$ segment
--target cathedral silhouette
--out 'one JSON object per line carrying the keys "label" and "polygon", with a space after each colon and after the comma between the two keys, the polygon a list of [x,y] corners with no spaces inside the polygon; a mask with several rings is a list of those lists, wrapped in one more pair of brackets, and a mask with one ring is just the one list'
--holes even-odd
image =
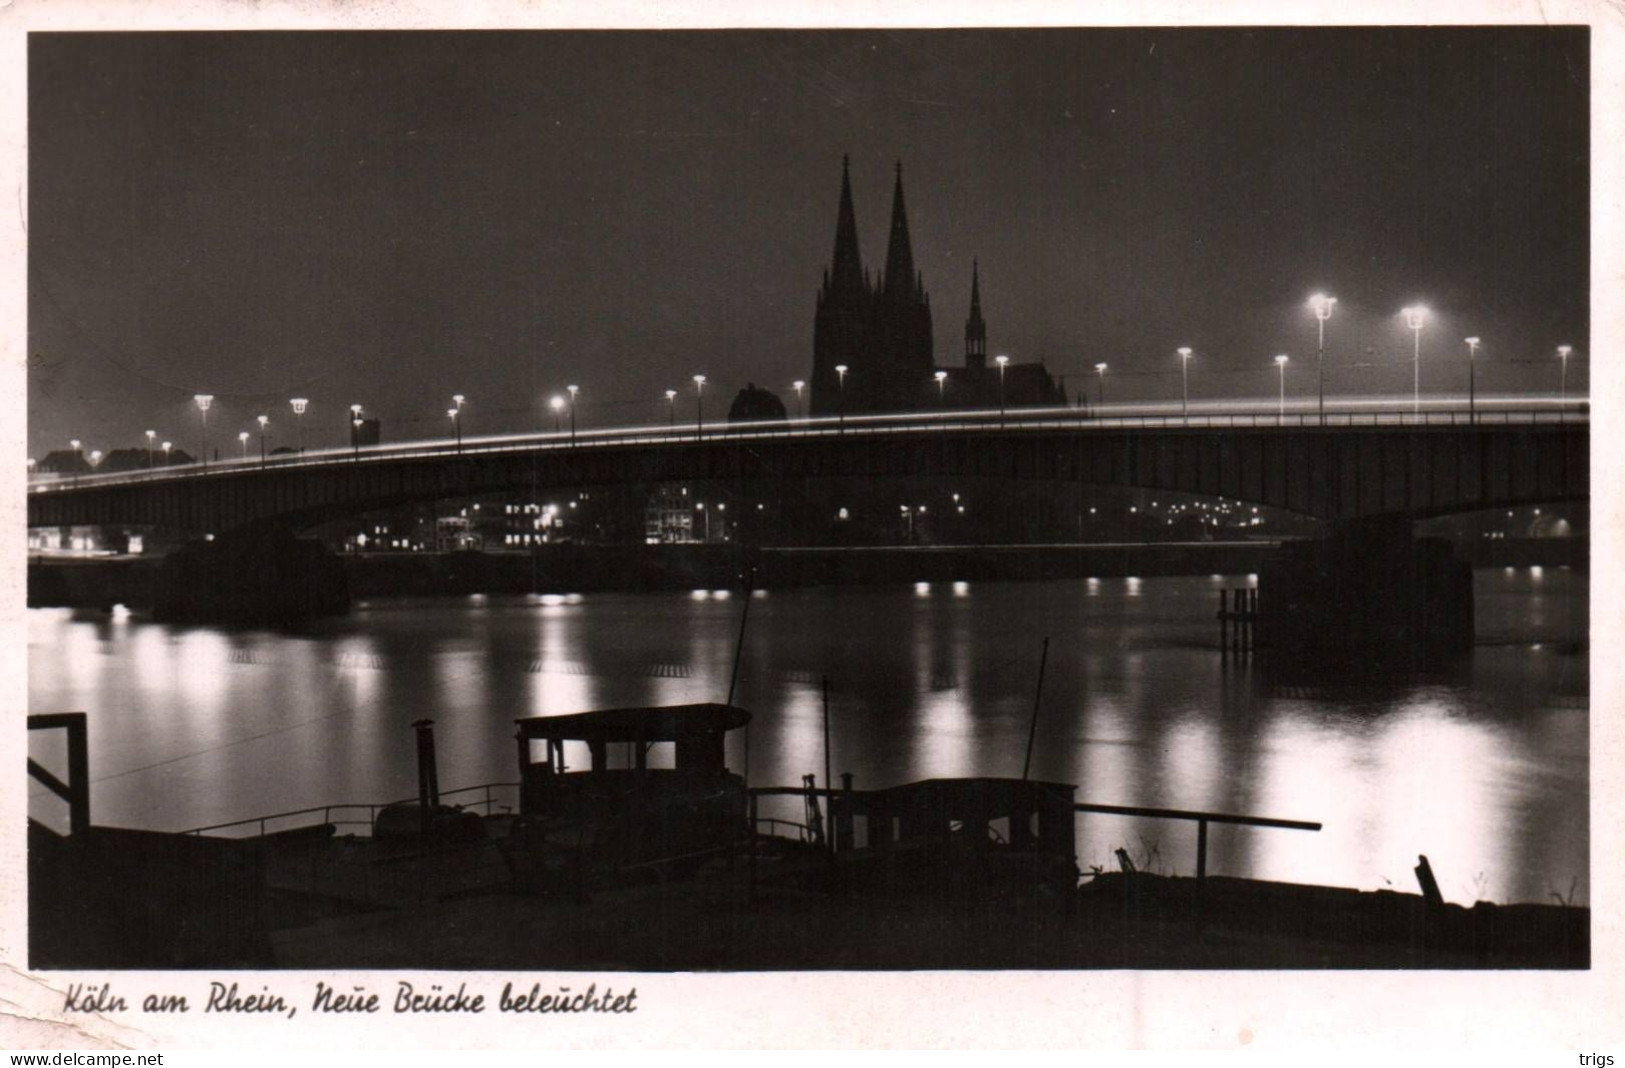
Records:
{"label": "cathedral silhouette", "polygon": [[989,366],[986,327],[981,308],[978,266],[974,262],[970,307],[965,329],[965,366],[940,368],[935,361],[930,299],[914,264],[903,189],[901,162],[897,165],[885,269],[877,280],[862,267],[848,158],[844,158],[833,258],[818,293],[814,330],[814,364],[810,382],[810,411],[815,415],[954,409],[1065,405],[1065,395],[1040,362]]}

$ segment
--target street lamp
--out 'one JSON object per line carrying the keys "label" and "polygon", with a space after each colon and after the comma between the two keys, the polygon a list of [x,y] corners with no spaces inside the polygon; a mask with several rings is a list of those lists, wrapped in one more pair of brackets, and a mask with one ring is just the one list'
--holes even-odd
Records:
{"label": "street lamp", "polygon": [[1289,357],[1288,355],[1283,354],[1273,357],[1278,367],[1280,380],[1280,386],[1278,416],[1278,425],[1284,425],[1284,376]]}
{"label": "street lamp", "polygon": [[575,441],[576,435],[576,401],[579,390],[578,385],[568,385],[566,388],[570,398],[568,403],[569,409],[571,432],[571,439],[572,445]]}
{"label": "street lamp", "polygon": [[153,465],[153,453],[154,441],[156,437],[156,431],[148,429],[144,432],[147,440],[147,467],[150,471]]}
{"label": "street lamp", "polygon": [[99,464],[103,454],[100,450],[92,450],[90,456],[90,460],[92,468],[99,466]]}
{"label": "street lamp", "polygon": [[703,438],[703,387],[707,379],[704,374],[695,374],[692,379],[696,386],[697,439]]}
{"label": "street lamp", "polygon": [[1097,372],[1099,384],[1098,401],[1099,405],[1103,408],[1104,400],[1104,380],[1108,368],[1108,364],[1104,362],[1100,362],[1094,365]]}
{"label": "street lamp", "polygon": [[248,431],[240,431],[238,436],[240,444],[240,448],[241,452],[240,459],[246,462],[247,454],[247,445],[250,435]]}
{"label": "street lamp", "polygon": [[1414,305],[1403,309],[1403,314],[1409,327],[1413,330],[1414,339],[1413,356],[1413,412],[1419,412],[1419,358],[1420,334],[1428,315],[1428,309],[1421,305]]}
{"label": "street lamp", "polygon": [[555,434],[561,430],[562,418],[561,414],[565,403],[561,395],[553,395],[549,401],[549,406],[555,417]]}
{"label": "street lamp", "polygon": [[1476,423],[1476,364],[1475,357],[1477,348],[1481,343],[1480,338],[1475,336],[1463,339],[1469,348],[1469,401],[1470,423]]}
{"label": "street lamp", "polygon": [[296,416],[298,451],[298,455],[303,456],[303,442],[302,417],[305,412],[309,402],[306,398],[295,398],[290,400],[290,404]]}
{"label": "street lamp", "polygon": [[675,426],[675,400],[678,394],[676,390],[669,389],[665,391],[665,397],[668,401],[669,413],[669,424],[674,430]]}
{"label": "street lamp", "polygon": [[797,380],[792,383],[792,387],[796,393],[798,401],[798,418],[804,418],[805,416],[803,393],[806,383],[802,380]]}
{"label": "street lamp", "polygon": [[1572,351],[1572,346],[1564,344],[1557,347],[1557,352],[1561,360],[1560,381],[1560,410],[1566,403],[1566,368],[1567,360]]}
{"label": "street lamp", "polygon": [[207,413],[214,399],[212,395],[204,394],[194,395],[194,400],[199,409],[202,423],[202,436],[203,450],[202,463],[206,467],[208,462]]}
{"label": "street lamp", "polygon": [[355,460],[359,461],[359,442],[360,432],[363,421],[359,416],[352,419],[352,433],[353,455]]}
{"label": "street lamp", "polygon": [[1182,408],[1185,421],[1188,423],[1188,362],[1194,351],[1189,347],[1179,347],[1176,352],[1182,359]]}
{"label": "street lamp", "polygon": [[456,451],[460,454],[462,449],[460,424],[458,420],[459,409],[455,407],[447,409],[447,415],[451,419],[456,440]]}
{"label": "street lamp", "polygon": [[1003,425],[1005,414],[1005,370],[1010,360],[1009,356],[1001,354],[994,358],[999,370],[999,387],[1001,426]]}
{"label": "street lamp", "polygon": [[844,433],[844,379],[848,370],[847,365],[841,364],[835,367],[838,377],[838,426],[840,431]]}
{"label": "street lamp", "polygon": [[945,384],[949,374],[943,370],[939,370],[934,373],[934,377],[939,389],[939,407],[945,406]]}
{"label": "street lamp", "polygon": [[1324,361],[1325,324],[1330,317],[1337,301],[1335,297],[1330,297],[1323,294],[1315,294],[1308,301],[1318,323],[1317,368],[1317,382],[1319,398],[1319,420],[1323,426],[1325,423]]}
{"label": "street lamp", "polygon": [[704,540],[708,545],[711,539],[710,528],[710,512],[705,502],[698,502],[695,509],[702,512],[704,516]]}
{"label": "street lamp", "polygon": [[161,447],[165,456],[165,463],[166,467],[169,465],[172,446],[171,442],[166,440],[162,443]]}

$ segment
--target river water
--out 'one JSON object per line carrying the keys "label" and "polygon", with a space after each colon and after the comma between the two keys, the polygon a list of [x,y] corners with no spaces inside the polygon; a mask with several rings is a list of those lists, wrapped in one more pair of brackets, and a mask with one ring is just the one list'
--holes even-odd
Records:
{"label": "river water", "polygon": [[[1212,827],[1210,873],[1414,892],[1413,865],[1426,853],[1448,900],[1588,900],[1587,592],[1584,573],[1514,568],[1476,573],[1478,647],[1462,661],[1410,678],[1281,679],[1267,662],[1228,661],[1218,650],[1217,589],[1245,584],[1246,577],[1109,579],[1031,583],[954,583],[761,591],[752,599],[734,701],[756,713],[751,728],[731,735],[728,762],[754,785],[793,785],[824,768],[821,679],[829,677],[833,772],[851,772],[860,789],[944,776],[1021,776],[1044,638],[1050,638],[1031,775],[1077,785],[1078,801],[1230,812],[1323,822],[1322,832]],[[97,823],[173,831],[328,803],[384,801],[416,794],[413,720],[435,719],[442,789],[516,779],[512,719],[626,705],[725,699],[744,600],[723,590],[668,593],[374,601],[300,634],[159,625],[138,614],[30,609],[30,712],[89,712],[93,813]],[[1144,868],[1185,875],[1194,870],[1195,825],[1093,814],[1077,820],[1079,866],[1112,866],[1119,846]],[[57,827],[65,823],[60,804],[32,782],[31,814]],[[31,756],[62,769],[61,743],[49,733],[30,739]]]}

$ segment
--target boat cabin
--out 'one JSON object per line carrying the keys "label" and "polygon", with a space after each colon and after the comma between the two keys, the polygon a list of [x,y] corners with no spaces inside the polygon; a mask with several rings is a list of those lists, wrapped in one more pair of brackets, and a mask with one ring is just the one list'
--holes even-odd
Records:
{"label": "boat cabin", "polygon": [[[730,705],[707,703],[672,706],[620,708],[570,715],[517,719],[520,813],[514,836],[524,842],[509,846],[516,870],[529,866],[540,874],[530,882],[545,883],[533,860],[552,867],[588,865],[612,878],[614,872],[727,848],[747,834],[745,781],[726,767],[725,735],[749,722],[751,713]],[[584,745],[586,762],[572,767],[568,760],[579,760]]]}

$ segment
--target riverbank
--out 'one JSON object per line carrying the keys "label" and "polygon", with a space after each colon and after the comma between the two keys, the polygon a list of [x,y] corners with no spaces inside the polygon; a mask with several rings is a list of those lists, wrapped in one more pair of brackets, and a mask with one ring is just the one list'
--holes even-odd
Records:
{"label": "riverbank", "polygon": [[[1277,542],[1227,542],[806,548],[750,547],[731,545],[550,545],[523,552],[399,553],[348,554],[341,558],[352,597],[595,592],[738,588],[746,578],[757,588],[884,584],[904,582],[1013,581],[1255,573],[1270,556]],[[80,557],[31,555],[28,568],[28,603],[34,607],[109,608],[116,604],[144,611],[152,606],[161,558],[154,556]],[[1589,543],[1586,538],[1489,540],[1456,549],[1473,567],[1587,566]]]}

